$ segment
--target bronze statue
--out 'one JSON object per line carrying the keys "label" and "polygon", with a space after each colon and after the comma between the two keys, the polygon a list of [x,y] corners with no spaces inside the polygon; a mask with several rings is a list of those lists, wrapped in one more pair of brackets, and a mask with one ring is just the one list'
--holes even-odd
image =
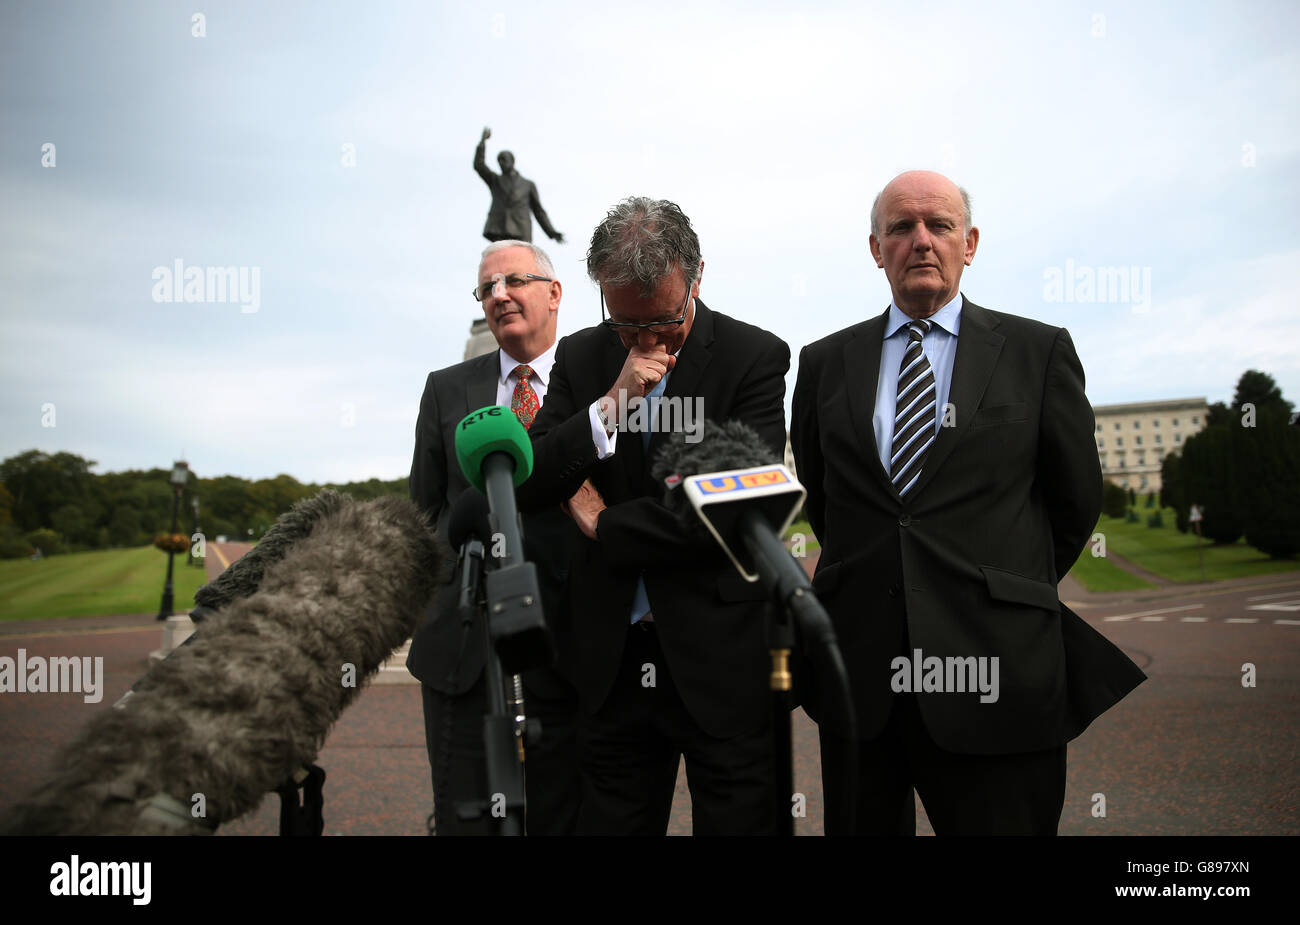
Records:
{"label": "bronze statue", "polygon": [[492,196],[490,211],[483,232],[484,237],[493,242],[508,239],[530,242],[532,232],[530,211],[534,214],[546,234],[558,243],[564,243],[564,236],[553,228],[539,198],[535,184],[520,175],[514,168],[514,155],[508,151],[501,151],[497,157],[502,172],[499,176],[488,168],[485,161],[485,144],[491,133],[490,128],[485,128],[475,151],[474,169],[488,186]]}

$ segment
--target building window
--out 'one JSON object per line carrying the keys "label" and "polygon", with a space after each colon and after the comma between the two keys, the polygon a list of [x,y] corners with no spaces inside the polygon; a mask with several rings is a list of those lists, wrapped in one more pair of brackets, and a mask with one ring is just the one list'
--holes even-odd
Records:
{"label": "building window", "polygon": [[1116,437],[1116,447],[1123,447],[1123,437]]}
{"label": "building window", "polygon": [[1199,417],[1197,416],[1193,416],[1192,419],[1192,425],[1194,426],[1199,424]]}
{"label": "building window", "polygon": [[1181,443],[1181,434],[1176,433],[1174,436],[1174,442],[1177,443]]}
{"label": "building window", "polygon": [[1102,424],[1098,423],[1096,426],[1096,430],[1098,433],[1102,432],[1103,428]]}
{"label": "building window", "polygon": [[1157,419],[1153,419],[1152,424],[1153,427],[1158,427],[1159,425],[1159,420]]}
{"label": "building window", "polygon": [[1097,445],[1099,449],[1104,447],[1104,438],[1097,438]]}
{"label": "building window", "polygon": [[1134,438],[1135,440],[1135,445],[1140,446],[1142,445],[1142,438],[1140,434]]}
{"label": "building window", "polygon": [[1172,421],[1172,426],[1176,427],[1180,424],[1178,418],[1173,418]]}
{"label": "building window", "polygon": [[1136,420],[1133,423],[1134,430],[1139,429],[1140,429],[1140,421]]}
{"label": "building window", "polygon": [[1154,442],[1158,445],[1162,443],[1162,437],[1159,433],[1154,436]]}
{"label": "building window", "polygon": [[1117,420],[1114,424],[1114,429],[1118,431],[1119,430],[1121,429],[1121,424]]}
{"label": "building window", "polygon": [[1140,480],[1140,489],[1146,490],[1148,486],[1148,480],[1146,476],[1142,476]]}

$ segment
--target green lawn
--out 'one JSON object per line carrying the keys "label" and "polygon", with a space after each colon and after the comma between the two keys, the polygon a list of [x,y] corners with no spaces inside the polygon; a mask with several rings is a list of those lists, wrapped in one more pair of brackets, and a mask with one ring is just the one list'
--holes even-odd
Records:
{"label": "green lawn", "polygon": [[[0,560],[0,621],[61,617],[136,614],[158,611],[166,575],[167,555],[152,546],[127,549],[105,550],[57,555],[34,561],[28,559]],[[193,593],[206,581],[204,568],[185,566],[186,556],[176,555],[174,571],[174,612],[183,613],[193,608]]]}
{"label": "green lawn", "polygon": [[784,538],[789,543],[796,534],[803,534],[805,546],[805,552],[820,550],[820,545],[807,520],[795,520],[791,525]]}
{"label": "green lawn", "polygon": [[1090,547],[1086,547],[1069,573],[1090,592],[1099,592],[1149,589],[1156,586],[1118,567],[1103,557],[1093,556]]}
{"label": "green lawn", "polygon": [[[1197,548],[1198,539],[1194,533],[1182,534],[1176,530],[1173,509],[1165,508],[1162,513],[1165,526],[1153,529],[1145,526],[1149,509],[1139,506],[1140,523],[1128,523],[1122,518],[1101,517],[1095,531],[1105,535],[1107,551],[1116,553],[1152,572],[1175,582],[1198,582],[1202,580]],[[1300,570],[1300,559],[1274,560],[1247,545],[1243,539],[1232,545],[1216,546],[1202,540],[1205,568],[1205,579],[1210,581]],[[1090,557],[1090,550],[1085,547],[1083,557]]]}

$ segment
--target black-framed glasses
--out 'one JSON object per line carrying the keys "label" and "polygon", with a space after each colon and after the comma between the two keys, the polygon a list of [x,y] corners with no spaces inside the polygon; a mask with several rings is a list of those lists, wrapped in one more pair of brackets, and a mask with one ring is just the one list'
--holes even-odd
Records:
{"label": "black-framed glasses", "polygon": [[513,274],[509,275],[495,274],[490,281],[479,284],[472,292],[474,299],[481,302],[490,296],[498,283],[503,283],[508,290],[517,291],[532,281],[543,281],[550,282],[554,279],[534,274]]}
{"label": "black-framed glasses", "polygon": [[602,317],[602,325],[616,333],[625,331],[634,333],[644,329],[656,334],[668,334],[676,332],[685,322],[690,305],[692,284],[688,284],[686,297],[679,317],[673,320],[644,323],[621,323],[608,319],[602,287],[600,294]]}

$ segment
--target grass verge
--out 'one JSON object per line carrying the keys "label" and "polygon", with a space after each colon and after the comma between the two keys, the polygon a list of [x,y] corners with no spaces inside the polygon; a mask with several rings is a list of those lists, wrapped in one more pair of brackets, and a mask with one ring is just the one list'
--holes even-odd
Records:
{"label": "grass verge", "polygon": [[[34,561],[26,558],[0,561],[0,621],[69,617],[136,614],[157,611],[160,605],[167,567],[167,555],[152,546],[125,549],[103,550],[57,555]],[[193,609],[193,593],[207,580],[203,566],[186,566],[186,555],[176,555],[174,570],[174,612],[181,613]]]}

